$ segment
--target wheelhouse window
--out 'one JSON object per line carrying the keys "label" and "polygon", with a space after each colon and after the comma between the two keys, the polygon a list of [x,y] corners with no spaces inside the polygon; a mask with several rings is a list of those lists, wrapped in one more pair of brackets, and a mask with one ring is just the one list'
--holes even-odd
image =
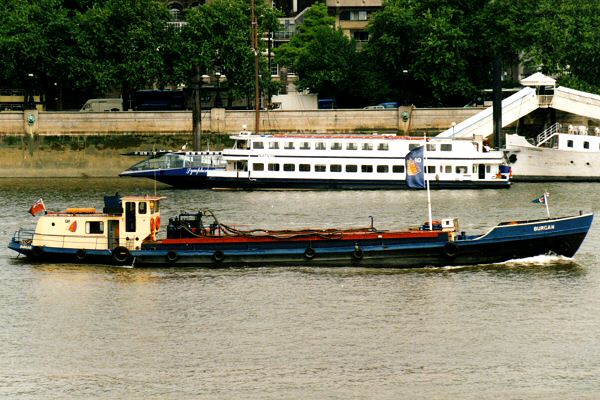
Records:
{"label": "wheelhouse window", "polygon": [[299,171],[302,172],[310,172],[311,170],[310,164],[299,164]]}
{"label": "wheelhouse window", "polygon": [[326,172],[326,165],[322,165],[318,164],[319,165],[315,165],[314,168],[315,172]]}
{"label": "wheelhouse window", "polygon": [[295,171],[295,164],[284,164],[283,166],[283,170],[287,172],[291,172]]}
{"label": "wheelhouse window", "polygon": [[147,212],[147,203],[145,202],[140,202],[138,206],[138,213],[141,214],[146,214]]}
{"label": "wheelhouse window", "polygon": [[373,171],[373,166],[371,165],[362,165],[361,168],[361,172],[364,173],[372,173]]}
{"label": "wheelhouse window", "polygon": [[326,150],[326,148],[325,143],[321,142],[317,142],[316,144],[315,142],[315,150]]}
{"label": "wheelhouse window", "polygon": [[347,143],[346,148],[348,150],[356,150],[358,149],[358,145],[355,143]]}
{"label": "wheelhouse window", "polygon": [[264,164],[262,163],[254,163],[253,166],[253,171],[264,171]]}
{"label": "wheelhouse window", "polygon": [[363,143],[362,146],[362,150],[370,151],[373,150],[373,146],[372,143]]}
{"label": "wheelhouse window", "polygon": [[389,149],[389,144],[387,143],[379,143],[378,146],[378,150],[381,151],[388,151]]}
{"label": "wheelhouse window", "polygon": [[355,173],[359,170],[358,169],[357,165],[346,165],[345,170],[346,172],[351,173]]}
{"label": "wheelhouse window", "polygon": [[387,165],[378,165],[377,168],[377,173],[388,173],[389,171],[389,166]]}
{"label": "wheelhouse window", "polygon": [[404,173],[405,168],[404,165],[393,165],[392,168],[392,172],[395,173]]}
{"label": "wheelhouse window", "polygon": [[331,144],[331,150],[342,150],[342,144],[343,143],[335,142]]}
{"label": "wheelhouse window", "polygon": [[269,163],[268,166],[268,171],[279,171],[280,169],[280,165],[277,163]]}
{"label": "wheelhouse window", "polygon": [[330,165],[330,172],[342,172],[342,166],[338,164],[332,164],[334,165]]}
{"label": "wheelhouse window", "polygon": [[253,149],[264,149],[264,143],[262,142],[253,142],[252,147],[253,145]]}
{"label": "wheelhouse window", "polygon": [[300,145],[299,149],[302,150],[309,150],[311,149],[311,145],[310,142],[302,142]]}
{"label": "wheelhouse window", "polygon": [[441,144],[440,149],[441,151],[445,151],[447,152],[452,151],[452,144]]}
{"label": "wheelhouse window", "polygon": [[409,151],[411,151],[423,145],[419,143],[410,143],[409,146]]}
{"label": "wheelhouse window", "polygon": [[102,221],[86,221],[86,234],[103,234],[104,232],[104,222]]}
{"label": "wheelhouse window", "polygon": [[426,150],[429,151],[436,151],[436,147],[437,147],[435,144],[427,143]]}

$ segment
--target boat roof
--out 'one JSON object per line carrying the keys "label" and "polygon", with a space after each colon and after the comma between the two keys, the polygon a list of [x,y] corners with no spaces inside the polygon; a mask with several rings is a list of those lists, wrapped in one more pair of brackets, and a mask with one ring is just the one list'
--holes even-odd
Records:
{"label": "boat roof", "polygon": [[121,200],[128,201],[137,201],[152,200],[156,201],[167,198],[159,195],[151,195],[147,194],[145,195],[128,195],[120,196]]}
{"label": "boat roof", "polygon": [[[374,140],[399,140],[404,141],[408,140],[417,142],[421,142],[425,139],[419,136],[400,136],[393,134],[262,134],[258,135],[254,134],[248,134],[244,132],[232,136],[232,138],[239,139],[267,139],[271,138],[282,139],[351,139]],[[453,140],[450,138],[432,137],[434,138],[427,137],[425,140],[429,141],[434,140]]]}

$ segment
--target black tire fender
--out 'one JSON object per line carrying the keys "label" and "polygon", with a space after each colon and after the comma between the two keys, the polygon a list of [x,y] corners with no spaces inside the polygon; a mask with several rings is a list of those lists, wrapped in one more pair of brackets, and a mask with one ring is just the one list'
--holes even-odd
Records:
{"label": "black tire fender", "polygon": [[111,255],[112,258],[115,263],[121,265],[125,264],[130,258],[130,254],[129,250],[125,247],[121,246],[118,246],[112,250]]}
{"label": "black tire fender", "polygon": [[359,260],[363,258],[364,254],[364,253],[361,247],[357,245],[356,244],[352,254],[352,255],[354,259]]}
{"label": "black tire fender", "polygon": [[217,262],[221,262],[223,261],[225,257],[224,253],[220,250],[216,250],[213,254],[212,259]]}
{"label": "black tire fender", "polygon": [[304,253],[304,257],[309,260],[313,259],[315,256],[316,255],[316,251],[311,247],[310,247],[306,249]]}
{"label": "black tire fender", "polygon": [[43,252],[43,251],[42,247],[38,246],[33,246],[31,251],[33,256],[35,257],[39,257],[42,256]]}
{"label": "black tire fender", "polygon": [[77,260],[82,261],[86,258],[87,254],[85,250],[83,249],[79,249],[75,254]]}
{"label": "black tire fender", "polygon": [[453,258],[457,256],[459,252],[459,248],[456,244],[452,242],[447,242],[449,243],[446,243],[443,249],[444,255],[449,258]]}
{"label": "black tire fender", "polygon": [[167,260],[170,262],[176,262],[179,257],[179,255],[174,251],[169,251],[166,256]]}

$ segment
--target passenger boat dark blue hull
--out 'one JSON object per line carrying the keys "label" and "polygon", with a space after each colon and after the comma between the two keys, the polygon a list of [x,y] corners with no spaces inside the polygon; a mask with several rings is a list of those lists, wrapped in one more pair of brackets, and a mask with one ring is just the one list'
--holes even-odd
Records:
{"label": "passenger boat dark blue hull", "polygon": [[191,229],[182,224],[176,228],[168,228],[168,238],[145,241],[139,249],[129,250],[124,247],[108,250],[93,250],[69,249],[47,246],[33,246],[21,233],[15,235],[8,247],[36,261],[47,262],[69,262],[132,265],[140,267],[182,266],[205,267],[281,266],[349,266],[403,268],[434,267],[496,263],[509,260],[549,254],[571,257],[575,255],[590,228],[593,217],[592,213],[567,217],[502,223],[479,235],[469,235],[440,228],[430,231],[425,228],[402,231],[381,231],[371,228],[347,230],[258,231],[232,232],[224,225],[200,225]]}

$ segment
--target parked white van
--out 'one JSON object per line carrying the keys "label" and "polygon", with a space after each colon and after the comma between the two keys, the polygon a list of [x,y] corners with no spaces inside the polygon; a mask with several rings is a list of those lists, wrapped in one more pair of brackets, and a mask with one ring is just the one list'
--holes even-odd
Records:
{"label": "parked white van", "polygon": [[98,99],[90,99],[86,101],[86,102],[80,110],[82,112],[112,112],[123,111],[123,100],[120,98],[103,98]]}

